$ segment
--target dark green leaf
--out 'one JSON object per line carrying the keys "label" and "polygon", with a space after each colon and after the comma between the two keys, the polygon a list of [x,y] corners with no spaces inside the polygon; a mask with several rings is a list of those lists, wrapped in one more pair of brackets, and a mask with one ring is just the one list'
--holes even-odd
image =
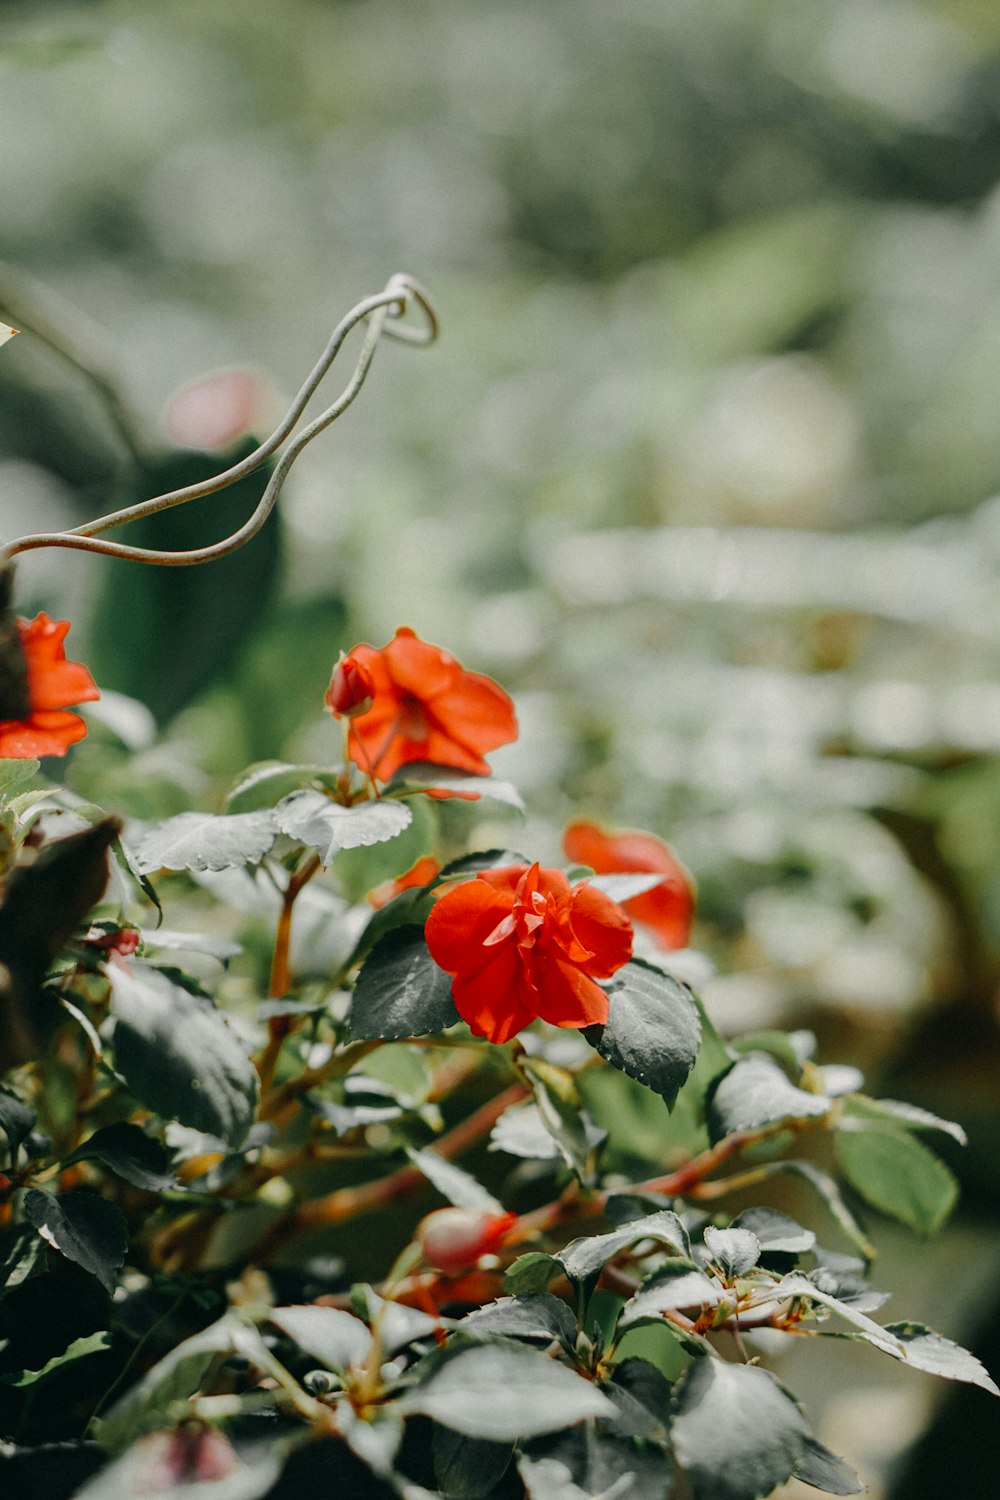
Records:
{"label": "dark green leaf", "polygon": [[63,1168],[84,1160],[96,1160],[120,1177],[138,1187],[150,1191],[161,1191],[177,1185],[170,1167],[168,1155],[161,1143],[146,1134],[139,1126],[122,1121],[98,1130],[70,1155],[63,1160]]}
{"label": "dark green leaf", "polygon": [[701,1026],[697,1008],[689,991],[676,980],[637,958],[628,963],[605,985],[609,998],[609,1017],[606,1025],[585,1028],[583,1035],[608,1062],[661,1095],[671,1109],[697,1058],[701,1036]]}
{"label": "dark green leaf", "polygon": [[876,1310],[888,1300],[889,1294],[879,1291],[861,1277],[845,1269],[835,1269],[820,1263],[809,1274],[809,1279],[822,1291],[862,1312],[870,1312]]}
{"label": "dark green leaf", "polygon": [[689,1481],[695,1500],[757,1500],[785,1482],[808,1453],[811,1435],[798,1407],[773,1376],[758,1367],[732,1364],[708,1356],[693,1360],[677,1385],[671,1435],[676,1461]]}
{"label": "dark green leaf", "polygon": [[570,1350],[575,1346],[577,1328],[576,1321],[569,1307],[558,1298],[544,1292],[521,1296],[505,1296],[472,1312],[464,1318],[459,1326],[462,1332],[478,1338],[499,1335],[546,1342],[557,1340]]}
{"label": "dark green leaf", "polygon": [[530,865],[531,861],[525,855],[510,849],[491,849],[473,851],[448,862],[439,873],[438,881],[452,880],[473,875],[481,870],[500,868],[511,865]]}
{"label": "dark green leaf", "polygon": [[778,1064],[765,1053],[752,1053],[736,1061],[715,1085],[709,1096],[706,1113],[711,1141],[715,1143],[734,1133],[753,1130],[788,1120],[820,1117],[831,1108],[831,1101],[824,1096],[809,1093],[792,1085]]}
{"label": "dark green leaf", "polygon": [[869,1262],[875,1258],[876,1250],[854,1216],[843,1197],[835,1180],[812,1163],[798,1160],[768,1163],[767,1175],[788,1174],[800,1176],[810,1184],[824,1203],[832,1217],[864,1259]]}
{"label": "dark green leaf", "polygon": [[437,966],[427,950],[422,928],[407,926],[389,932],[377,942],[360,970],[354,992],[349,1021],[350,1039],[391,1038],[423,1035],[445,1029],[461,1020],[452,1000],[450,976]]}
{"label": "dark green leaf", "polygon": [[28,1189],[23,1206],[25,1216],[44,1240],[68,1259],[74,1261],[97,1278],[110,1294],[114,1289],[116,1272],[123,1264],[128,1246],[128,1233],[125,1218],[116,1205],[90,1192],[72,1192],[56,1197],[36,1189]]}
{"label": "dark green leaf", "polygon": [[277,832],[272,811],[265,809],[247,813],[219,816],[194,812],[182,813],[158,825],[142,836],[132,851],[136,866],[141,873],[148,874],[161,869],[203,871],[217,871],[259,862],[273,845]]}
{"label": "dark green leaf", "polygon": [[348,808],[336,803],[321,791],[307,789],[293,793],[279,802],[273,812],[277,828],[296,841],[316,849],[324,866],[331,866],[340,850],[382,843],[399,835],[411,823],[412,811],[404,803],[390,799],[374,799]]}
{"label": "dark green leaf", "polygon": [[348,1311],[326,1306],[303,1305],[274,1308],[269,1313],[270,1320],[301,1349],[325,1369],[342,1372],[353,1366],[359,1368],[364,1365],[372,1346],[372,1335],[363,1322]]}
{"label": "dark green leaf", "polygon": [[709,1226],[704,1229],[704,1243],[713,1262],[717,1265],[728,1282],[745,1275],[760,1260],[761,1246],[755,1234],[745,1228],[733,1227],[724,1230]]}
{"label": "dark green leaf", "polygon": [[978,1359],[968,1351],[920,1323],[906,1321],[886,1325],[885,1332],[893,1335],[903,1346],[906,1363],[918,1369],[952,1380],[976,1385],[996,1396],[1000,1396],[1000,1389]]}
{"label": "dark green leaf", "polygon": [[432,1448],[436,1482],[443,1496],[448,1500],[485,1500],[505,1473],[513,1455],[512,1443],[497,1443],[469,1437],[436,1424],[433,1431]]}
{"label": "dark green leaf", "polygon": [[112,967],[111,1011],[115,1019],[114,1042],[116,1064],[138,1101],[164,1117],[215,1135],[236,1147],[243,1141],[254,1118],[258,1091],[257,1072],[224,1015],[208,1001],[177,985],[157,969],[136,962],[129,967],[118,965]]}
{"label": "dark green leaf", "polygon": [[496,1344],[463,1349],[435,1366],[429,1375],[407,1391],[398,1404],[404,1414],[419,1413],[468,1436],[499,1442],[511,1442],[555,1431],[593,1417],[613,1419],[616,1408],[592,1383],[540,1352],[513,1344]]}
{"label": "dark green leaf", "polygon": [[566,1245],[555,1257],[573,1280],[584,1281],[602,1269],[604,1265],[623,1250],[647,1239],[669,1245],[673,1250],[682,1251],[687,1242],[686,1235],[678,1215],[669,1209],[633,1221],[620,1228],[605,1234],[578,1238]]}
{"label": "dark green leaf", "polygon": [[611,1382],[603,1387],[619,1409],[618,1429],[634,1436],[650,1436],[661,1440],[665,1438],[671,1403],[671,1384],[654,1364],[642,1357],[628,1357],[615,1364]]}
{"label": "dark green leaf", "polygon": [[857,1474],[845,1461],[834,1454],[814,1438],[809,1438],[805,1455],[797,1462],[792,1475],[802,1482],[828,1493],[843,1495],[861,1493],[865,1487]]}
{"label": "dark green leaf", "polygon": [[48,1034],[62,1014],[52,997],[41,991],[40,985],[52,961],[104,892],[108,879],[108,852],[121,828],[119,821],[109,817],[76,834],[43,844],[31,863],[17,866],[9,875],[0,916],[0,1073],[37,1058],[44,1048]]}
{"label": "dark green leaf", "polygon": [[844,1301],[828,1293],[810,1277],[793,1273],[781,1279],[776,1288],[776,1295],[778,1299],[790,1296],[800,1297],[830,1309],[854,1327],[862,1331],[868,1341],[884,1352],[896,1357],[900,1357],[899,1341],[888,1331],[868,1318],[856,1300]]}
{"label": "dark green leaf", "polygon": [[904,1131],[889,1128],[837,1133],[834,1145],[837,1162],[850,1184],[871,1206],[907,1225],[918,1233],[928,1235],[939,1229],[950,1215],[958,1196],[958,1185],[950,1169],[920,1142]]}
{"label": "dark green leaf", "polygon": [[43,1243],[33,1228],[27,1225],[20,1225],[11,1232],[3,1258],[0,1262],[0,1287],[5,1293],[13,1290],[31,1277],[42,1273],[46,1268],[46,1254]]}
{"label": "dark green leaf", "polygon": [[37,1118],[36,1111],[7,1089],[0,1089],[0,1129],[6,1134],[11,1162],[15,1163],[20,1148],[30,1135],[35,1125]]}
{"label": "dark green leaf", "polygon": [[457,1207],[494,1214],[503,1214],[503,1206],[469,1173],[431,1149],[423,1150],[408,1147],[407,1154],[410,1160],[449,1203]]}
{"label": "dark green leaf", "polygon": [[534,1442],[518,1459],[518,1469],[530,1500],[581,1500],[611,1496],[616,1500],[659,1500],[667,1494],[672,1474],[672,1465],[668,1456],[653,1445],[637,1445],[628,1439],[585,1429],[557,1435],[549,1439]]}

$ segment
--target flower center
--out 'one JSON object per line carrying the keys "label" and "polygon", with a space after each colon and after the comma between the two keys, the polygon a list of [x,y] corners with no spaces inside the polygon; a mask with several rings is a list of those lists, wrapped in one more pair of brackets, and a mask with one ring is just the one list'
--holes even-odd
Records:
{"label": "flower center", "polygon": [[417,742],[427,741],[429,734],[429,724],[422,701],[413,695],[407,694],[401,698],[397,722],[399,733],[404,739]]}

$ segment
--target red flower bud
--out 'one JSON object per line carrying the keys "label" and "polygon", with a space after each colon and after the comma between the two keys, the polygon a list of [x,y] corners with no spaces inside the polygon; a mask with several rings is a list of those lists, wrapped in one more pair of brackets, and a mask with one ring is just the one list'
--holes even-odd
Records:
{"label": "red flower bud", "polygon": [[418,1225],[417,1238],[426,1260],[440,1271],[453,1275],[475,1265],[483,1255],[494,1253],[518,1216],[511,1213],[496,1215],[458,1208],[445,1208],[431,1213]]}
{"label": "red flower bud", "polygon": [[331,713],[337,717],[353,718],[369,712],[374,700],[375,685],[370,671],[352,655],[342,656],[335,669],[324,700]]}

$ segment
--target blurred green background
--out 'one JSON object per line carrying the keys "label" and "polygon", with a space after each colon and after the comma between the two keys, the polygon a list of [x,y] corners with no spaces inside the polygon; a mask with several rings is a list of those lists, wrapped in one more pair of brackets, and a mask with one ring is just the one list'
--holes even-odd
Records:
{"label": "blurred green background", "polygon": [[[700,883],[700,950],[686,961],[722,1029],[812,1025],[825,1052],[865,1066],[873,1090],[906,1097],[966,1123],[972,1145],[954,1160],[965,1194],[956,1226],[929,1247],[886,1231],[880,1281],[897,1289],[893,1315],[919,1315],[1000,1365],[996,1230],[1000,1215],[997,992],[1000,961],[1000,8],[986,0],[546,0],[326,0],[253,7],[221,0],[7,0],[0,17],[0,315],[26,330],[0,357],[0,532],[64,526],[214,471],[278,419],[345,309],[403,269],[427,284],[442,314],[443,338],[430,352],[386,345],[359,404],[296,465],[275,522],[238,559],[215,568],[151,571],[62,552],[31,553],[19,565],[19,605],[74,618],[73,642],[103,686],[147,703],[160,725],[113,693],[70,772],[77,789],[137,815],[211,805],[247,759],[331,757],[338,741],[320,703],[337,650],[408,624],[516,693],[524,734],[494,761],[529,796],[528,828],[498,832],[549,859],[571,814],[648,828],[671,840]],[[882,1372],[850,1351],[785,1366],[821,1426],[886,1496],[993,1495],[986,1397],[948,1400],[905,1371]],[[253,482],[162,522],[163,545],[194,546],[238,525],[260,488]]]}

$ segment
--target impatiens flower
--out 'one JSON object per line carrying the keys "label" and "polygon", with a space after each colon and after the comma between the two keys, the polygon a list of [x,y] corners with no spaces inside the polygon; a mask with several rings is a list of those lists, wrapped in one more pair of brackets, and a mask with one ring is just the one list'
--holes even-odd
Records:
{"label": "impatiens flower", "polygon": [[483,675],[465,671],[450,653],[419,639],[411,629],[403,627],[383,649],[360,644],[341,660],[326,700],[334,716],[343,717],[347,711],[331,700],[340,673],[346,696],[350,673],[359,669],[371,683],[372,706],[350,719],[348,754],[362,770],[386,781],[403,765],[426,761],[476,775],[490,775],[490,768],[482,755],[516,738],[517,725],[512,701],[500,686]]}
{"label": "impatiens flower", "polygon": [[453,976],[452,993],[457,1010],[475,1034],[497,1043],[505,1042],[538,1018],[564,1028],[580,1028],[608,1020],[608,997],[595,980],[609,978],[631,957],[632,927],[622,908],[585,882],[572,887],[563,872],[533,864],[487,870],[447,891],[437,902],[425,924],[427,946],[437,965]]}
{"label": "impatiens flower", "polygon": [[63,643],[70,626],[67,621],[53,621],[43,612],[32,621],[16,620],[16,627],[25,663],[27,687],[27,714],[22,718],[0,721],[0,758],[26,758],[65,754],[69,746],[86,736],[86,724],[79,715],[66,711],[69,706],[96,699],[101,695],[87,667],[66,659]]}
{"label": "impatiens flower", "polygon": [[589,867],[599,874],[611,873],[646,872],[663,875],[661,882],[651,889],[620,903],[635,920],[651,930],[659,946],[669,950],[685,947],[689,940],[694,904],[694,894],[690,879],[667,845],[650,834],[627,831],[605,831],[595,823],[579,820],[570,824],[564,832],[563,846],[569,859]]}
{"label": "impatiens flower", "polygon": [[416,1237],[425,1258],[435,1268],[448,1274],[455,1274],[475,1265],[482,1256],[494,1253],[518,1217],[512,1213],[492,1214],[452,1207],[433,1211],[419,1224]]}

